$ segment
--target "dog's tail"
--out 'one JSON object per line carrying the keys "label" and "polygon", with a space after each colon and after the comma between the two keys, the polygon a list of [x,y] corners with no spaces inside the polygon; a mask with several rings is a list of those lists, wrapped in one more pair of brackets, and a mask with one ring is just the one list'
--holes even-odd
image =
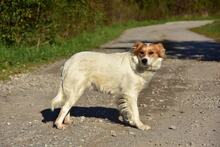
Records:
{"label": "dog's tail", "polygon": [[51,110],[54,111],[54,108],[63,104],[64,102],[64,97],[62,83],[61,83],[57,94],[55,98],[52,99],[51,104]]}

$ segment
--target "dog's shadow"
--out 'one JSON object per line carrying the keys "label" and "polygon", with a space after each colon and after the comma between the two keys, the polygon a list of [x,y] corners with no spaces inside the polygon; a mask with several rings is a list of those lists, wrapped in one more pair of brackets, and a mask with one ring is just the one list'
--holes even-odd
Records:
{"label": "dog's shadow", "polygon": [[[114,108],[98,107],[86,107],[74,106],[70,111],[71,116],[78,117],[84,116],[85,117],[89,117],[87,118],[93,117],[97,118],[106,119],[112,122],[122,124],[122,122],[118,119],[119,117],[119,112],[118,110]],[[57,118],[60,111],[60,109],[56,109],[53,111],[52,111],[49,109],[44,109],[46,110],[42,110],[41,113],[43,117],[42,123],[43,122],[45,123],[53,121],[54,122],[56,118]]]}

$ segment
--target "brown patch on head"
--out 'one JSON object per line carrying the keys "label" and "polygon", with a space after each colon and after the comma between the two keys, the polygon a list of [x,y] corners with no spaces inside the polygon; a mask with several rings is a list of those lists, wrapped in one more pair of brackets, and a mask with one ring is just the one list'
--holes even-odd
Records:
{"label": "brown patch on head", "polygon": [[165,50],[164,46],[160,43],[156,44],[155,44],[157,51],[158,56],[161,58],[165,58]]}
{"label": "brown patch on head", "polygon": [[140,53],[145,44],[139,41],[135,43],[132,47],[134,55],[138,55],[139,53],[139,51]]}

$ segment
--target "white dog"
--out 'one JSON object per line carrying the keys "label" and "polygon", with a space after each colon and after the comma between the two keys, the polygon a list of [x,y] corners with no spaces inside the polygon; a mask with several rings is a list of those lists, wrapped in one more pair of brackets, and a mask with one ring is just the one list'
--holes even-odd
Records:
{"label": "white dog", "polygon": [[161,66],[162,61],[165,55],[165,50],[162,44],[145,44],[141,42],[138,42],[133,45],[131,52],[117,53],[108,54],[95,52],[81,52],[73,55],[70,59],[66,61],[62,73],[62,80],[57,96],[52,100],[51,105],[53,110],[55,106],[63,104],[62,108],[57,119],[56,118],[55,124],[58,129],[64,129],[66,125],[71,123],[70,112],[71,107],[73,106],[83,93],[86,88],[91,86],[98,89],[102,92],[113,94],[119,96],[118,103],[118,107],[124,120],[128,122],[129,124],[138,128],[142,130],[146,130],[150,129],[150,126],[144,124],[140,121],[138,108],[137,101],[139,93],[144,87],[145,84],[151,79],[154,74]]}

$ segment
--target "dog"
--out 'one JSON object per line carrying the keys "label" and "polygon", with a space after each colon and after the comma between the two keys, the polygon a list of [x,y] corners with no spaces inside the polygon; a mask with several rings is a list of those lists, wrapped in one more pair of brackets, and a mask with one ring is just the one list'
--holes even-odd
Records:
{"label": "dog", "polygon": [[158,69],[160,69],[163,60],[165,56],[165,49],[161,43],[150,43],[136,42],[134,44],[129,52],[117,53],[113,53],[109,54],[96,52],[83,52],[77,53],[65,62],[62,73],[61,79],[61,83],[59,88],[58,93],[55,98],[51,102],[51,108],[52,110],[59,105],[62,105],[60,112],[54,124],[58,129],[65,129],[68,124],[71,124],[70,112],[69,112],[71,108],[77,101],[83,93],[86,88],[91,87],[95,88],[102,92],[117,95],[118,97],[117,104],[121,115],[124,121],[125,121],[132,126],[142,130],[147,130],[151,127],[143,124],[140,119],[137,101],[140,92],[150,80]]}

